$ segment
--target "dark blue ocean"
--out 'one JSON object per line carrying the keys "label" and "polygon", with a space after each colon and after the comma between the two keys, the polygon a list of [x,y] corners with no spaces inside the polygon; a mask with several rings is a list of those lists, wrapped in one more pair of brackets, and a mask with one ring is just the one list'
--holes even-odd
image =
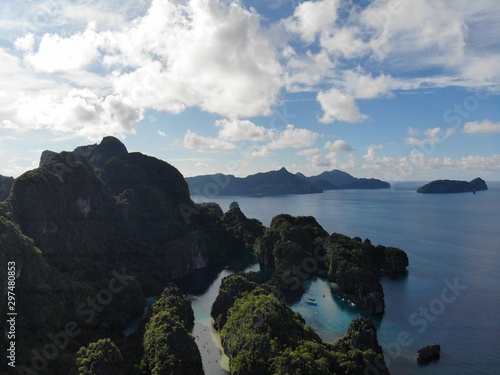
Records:
{"label": "dark blue ocean", "polygon": [[[384,190],[346,190],[330,191],[320,194],[257,198],[239,197],[192,197],[195,202],[215,201],[226,211],[232,201],[237,201],[247,217],[257,218],[267,226],[275,215],[282,213],[297,215],[313,215],[329,234],[334,232],[370,239],[372,243],[403,248],[408,254],[410,262],[407,276],[395,278],[386,277],[382,279],[385,295],[386,311],[383,317],[374,320],[391,374],[500,374],[500,183],[488,182],[489,191],[473,193],[434,195],[419,194],[415,192],[420,183],[405,182]],[[345,333],[351,319],[361,315],[356,309],[330,292],[328,283],[320,279],[307,281],[304,298],[293,306],[320,335],[324,341],[332,342]],[[188,285],[205,285],[200,290],[190,290],[197,322],[194,333],[203,355],[206,374],[225,373],[220,367],[221,360],[216,345],[216,335],[211,331],[209,313],[222,277],[231,273],[232,269],[205,271],[184,281]],[[433,342],[441,344],[441,360],[426,366],[418,366],[415,358],[417,349]],[[319,303],[315,307],[305,303],[310,296]],[[376,374],[376,369],[367,369],[366,374]]]}

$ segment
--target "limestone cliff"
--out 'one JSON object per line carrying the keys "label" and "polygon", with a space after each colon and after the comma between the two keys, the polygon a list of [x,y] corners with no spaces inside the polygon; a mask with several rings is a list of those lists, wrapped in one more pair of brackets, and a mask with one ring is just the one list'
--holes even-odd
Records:
{"label": "limestone cliff", "polygon": [[9,196],[10,192],[14,179],[15,178],[2,176],[0,174],[0,202],[4,201]]}
{"label": "limestone cliff", "polygon": [[277,215],[272,221],[264,236],[257,241],[256,246],[260,263],[267,267],[273,267],[287,286],[286,297],[290,298],[302,289],[301,282],[314,275],[318,276],[326,274],[330,280],[338,284],[339,292],[350,300],[362,310],[372,314],[382,313],[385,309],[384,294],[380,280],[380,276],[384,273],[405,273],[408,265],[408,257],[403,250],[391,247],[379,246],[375,247],[368,241],[363,242],[340,234],[329,235],[312,217],[299,217],[295,218],[289,215]]}

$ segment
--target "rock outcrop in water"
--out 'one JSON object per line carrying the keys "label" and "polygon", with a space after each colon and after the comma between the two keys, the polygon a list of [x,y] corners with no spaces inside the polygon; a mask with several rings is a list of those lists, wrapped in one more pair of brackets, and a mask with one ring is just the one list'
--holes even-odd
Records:
{"label": "rock outcrop in water", "polygon": [[418,350],[417,355],[417,362],[421,364],[426,364],[439,359],[440,357],[440,352],[441,348],[439,344],[435,343],[426,346]]}
{"label": "rock outcrop in water", "polygon": [[436,180],[424,185],[417,189],[418,193],[432,194],[455,193],[474,192],[478,191],[487,190],[488,188],[484,180],[479,177],[469,182],[465,181],[453,180]]}

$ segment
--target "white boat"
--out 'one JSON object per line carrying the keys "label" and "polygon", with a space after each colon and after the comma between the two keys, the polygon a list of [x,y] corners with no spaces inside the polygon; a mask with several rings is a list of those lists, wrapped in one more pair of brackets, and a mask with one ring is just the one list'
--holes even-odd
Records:
{"label": "white boat", "polygon": [[315,306],[317,306],[317,303],[315,299],[311,297],[309,297],[307,301],[307,304]]}

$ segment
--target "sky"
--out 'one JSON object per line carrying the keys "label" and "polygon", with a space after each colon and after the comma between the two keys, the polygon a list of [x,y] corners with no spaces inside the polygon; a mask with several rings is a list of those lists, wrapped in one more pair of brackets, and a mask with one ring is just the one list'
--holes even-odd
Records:
{"label": "sky", "polygon": [[358,177],[377,178],[387,181],[422,181],[445,178],[468,180],[479,176],[488,181],[500,181],[500,0],[325,0],[309,1],[287,0],[3,0],[0,9],[0,175],[16,177],[38,166],[41,151],[48,149],[57,152],[99,142],[107,134],[120,138],[131,152],[140,152],[162,159],[175,166],[185,177],[219,172],[242,176],[286,167],[292,173],[300,172],[309,176],[337,168]]}

